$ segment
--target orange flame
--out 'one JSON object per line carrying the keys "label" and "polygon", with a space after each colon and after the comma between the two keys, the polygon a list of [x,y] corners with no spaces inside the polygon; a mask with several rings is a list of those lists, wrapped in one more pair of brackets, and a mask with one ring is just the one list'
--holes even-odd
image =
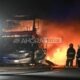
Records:
{"label": "orange flame", "polygon": [[[42,37],[47,37],[48,39],[52,38],[57,37],[62,39],[62,42],[60,43],[47,43],[47,46],[45,43],[44,46],[47,47],[48,53],[47,51],[47,56],[46,56],[48,60],[49,60],[56,64],[61,65],[65,65],[66,61],[66,53],[69,43],[73,43],[74,44],[74,48],[77,49],[77,46],[80,42],[80,30],[79,32],[80,28],[80,26],[79,28],[80,24],[79,23],[75,21],[76,22],[70,22],[72,21],[68,22],[63,22],[65,23],[61,22],[56,22],[44,20],[39,20],[39,25],[35,25],[40,27],[38,28],[42,29],[40,31],[40,35],[42,35]],[[19,23],[21,24],[20,25],[15,27],[16,28],[13,28],[9,30],[4,30],[7,31],[23,31],[28,29],[29,26],[30,28],[29,27],[30,31],[32,29],[31,25],[32,27],[32,21],[29,22],[23,21]],[[75,62],[74,63],[75,65]]]}

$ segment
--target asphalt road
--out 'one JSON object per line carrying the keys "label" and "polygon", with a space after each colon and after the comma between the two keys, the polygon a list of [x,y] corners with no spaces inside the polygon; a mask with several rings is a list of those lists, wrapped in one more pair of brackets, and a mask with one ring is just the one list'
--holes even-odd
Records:
{"label": "asphalt road", "polygon": [[18,66],[17,67],[13,66],[9,67],[8,65],[8,67],[4,66],[5,67],[0,67],[0,74],[19,74],[30,73],[39,72],[50,71],[50,68],[47,66],[40,66],[34,67],[35,66],[30,66],[26,67],[28,66],[24,67]]}
{"label": "asphalt road", "polygon": [[[46,78],[47,76],[48,78],[46,79],[45,80],[47,80],[49,78],[51,78],[52,78],[52,79],[49,80],[52,80],[53,78],[58,78],[57,79],[58,80],[60,77],[60,79],[62,78],[66,78],[66,79],[69,78],[71,79],[69,80],[73,79],[78,80],[75,78],[79,78],[80,80],[80,69],[78,68],[53,68],[53,70],[50,70],[46,68],[45,69],[43,68],[34,68],[30,67],[32,68],[28,67],[0,67],[0,80],[3,79],[1,80],[6,79],[10,77],[10,79],[14,78],[15,77],[16,79],[17,75],[16,77],[17,74],[19,79],[21,74],[21,76],[23,76],[29,77],[29,79],[27,80],[33,80],[31,79],[36,80],[44,80],[44,77],[43,79],[44,76]],[[21,80],[23,80],[23,77],[22,78]],[[66,80],[64,79],[62,79],[62,80]],[[24,79],[25,80],[26,80],[26,78]],[[57,80],[56,79],[55,79],[53,80]],[[41,76],[42,78],[40,78]]]}

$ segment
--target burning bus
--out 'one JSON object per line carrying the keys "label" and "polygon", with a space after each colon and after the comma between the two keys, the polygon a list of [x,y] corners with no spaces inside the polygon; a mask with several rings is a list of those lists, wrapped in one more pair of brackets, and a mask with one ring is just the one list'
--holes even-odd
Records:
{"label": "burning bus", "polygon": [[[41,38],[40,37],[37,33],[37,30],[35,26],[35,20],[34,18],[33,23],[32,30],[30,30],[30,28],[27,30],[21,30],[23,31],[15,30],[8,30],[10,29],[6,30],[3,30],[2,34],[0,36],[0,54],[1,52],[0,57],[0,63],[5,64],[35,64],[35,62],[40,63],[45,57],[44,53],[44,49],[42,45],[44,44],[42,43],[38,43],[37,39]],[[17,25],[19,21],[22,21],[20,20],[19,19],[17,23],[17,20],[10,20],[8,21],[10,25],[10,26],[14,24],[15,26],[15,24]],[[41,57],[39,58],[35,57],[38,55],[35,53],[39,53],[41,54],[37,57]],[[24,26],[28,26],[24,24],[23,28]]]}

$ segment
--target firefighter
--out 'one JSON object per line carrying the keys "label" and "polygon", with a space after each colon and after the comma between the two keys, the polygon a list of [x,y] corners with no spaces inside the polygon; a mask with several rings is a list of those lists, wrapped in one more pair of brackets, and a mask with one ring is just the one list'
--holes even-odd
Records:
{"label": "firefighter", "polygon": [[78,48],[76,58],[76,64],[79,69],[80,67],[80,45],[78,45]]}
{"label": "firefighter", "polygon": [[73,44],[71,44],[73,43],[69,44],[69,47],[67,51],[67,58],[66,63],[66,67],[73,67],[73,61],[75,57],[75,49],[73,48]]}

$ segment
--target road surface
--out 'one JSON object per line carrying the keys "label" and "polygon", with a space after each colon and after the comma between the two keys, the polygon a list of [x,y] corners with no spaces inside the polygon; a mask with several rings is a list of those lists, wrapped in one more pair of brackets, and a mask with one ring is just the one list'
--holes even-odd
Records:
{"label": "road surface", "polygon": [[[38,68],[34,68],[22,67],[0,67],[0,80],[2,80],[7,79],[5,80],[9,79],[9,77],[12,79],[9,80],[15,80],[13,79],[12,78],[16,77],[14,78],[18,77],[17,78],[20,80],[19,78],[22,76],[25,76],[30,78],[27,80],[33,80],[31,79],[36,80],[44,80],[43,76],[44,77],[46,77],[44,78],[48,77],[46,80],[49,78],[58,78],[57,80],[60,80],[59,78],[66,78],[67,79],[68,78],[78,80],[75,78],[79,78],[79,80],[80,80],[80,69],[76,68],[58,68],[51,70],[47,69],[43,69],[39,68],[38,70]],[[23,80],[23,78],[21,78],[21,80]],[[62,80],[66,80],[64,79],[60,79]],[[25,78],[24,80],[26,80]],[[49,79],[51,80],[53,79],[51,79]],[[55,80],[57,79],[54,79]]]}

